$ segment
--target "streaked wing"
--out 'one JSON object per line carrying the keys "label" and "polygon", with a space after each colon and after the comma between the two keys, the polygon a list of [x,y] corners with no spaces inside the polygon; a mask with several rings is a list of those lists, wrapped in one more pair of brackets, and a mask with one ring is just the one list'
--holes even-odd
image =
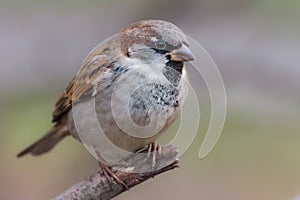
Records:
{"label": "streaked wing", "polygon": [[93,50],[87,57],[83,62],[75,78],[71,81],[69,85],[64,91],[58,99],[55,105],[55,109],[53,113],[53,117],[52,121],[55,122],[59,121],[62,116],[68,111],[72,108],[72,104],[82,99],[90,97],[94,95],[94,88],[98,85],[98,80],[102,73],[110,66],[112,61],[109,62],[109,48],[108,48],[112,41],[108,41],[105,46],[101,45]]}

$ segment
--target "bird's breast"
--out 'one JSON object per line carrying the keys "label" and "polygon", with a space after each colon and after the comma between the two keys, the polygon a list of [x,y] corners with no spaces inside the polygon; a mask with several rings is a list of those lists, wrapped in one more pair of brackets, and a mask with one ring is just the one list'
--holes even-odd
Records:
{"label": "bird's breast", "polygon": [[[172,123],[180,115],[180,107],[184,99],[181,97],[182,89],[180,85],[174,85],[162,78],[148,78],[146,74],[138,73],[118,69],[123,72],[117,73],[114,71],[108,72],[100,80],[97,94],[87,102],[78,103],[77,108],[79,115],[77,124],[81,124],[81,132],[80,137],[85,137],[84,141],[94,147],[103,146],[103,139],[99,140],[96,133],[100,127],[101,131],[107,136],[112,143],[127,151],[135,151],[150,143],[154,142]],[[69,117],[70,126],[75,134],[71,133],[78,137],[78,134],[74,128],[75,124],[73,116]],[[108,85],[106,79],[115,79]],[[89,106],[88,110],[83,106]],[[75,106],[72,110],[76,110]],[[165,75],[161,74],[162,77]]]}

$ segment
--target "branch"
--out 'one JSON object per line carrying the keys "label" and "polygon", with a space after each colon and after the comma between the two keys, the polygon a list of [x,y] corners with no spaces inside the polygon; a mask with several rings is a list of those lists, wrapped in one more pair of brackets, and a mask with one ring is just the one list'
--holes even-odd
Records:
{"label": "branch", "polygon": [[[176,157],[178,151],[176,147],[170,145],[163,147],[161,152],[158,156],[156,160],[156,165],[154,170],[151,170],[152,166],[151,162],[145,162],[145,158],[147,160],[147,153],[135,154],[126,160],[126,168],[123,167],[122,170],[118,170],[114,167],[113,170],[118,177],[130,188],[131,188],[155,176],[178,167],[178,160]],[[98,172],[90,177],[89,179],[78,183],[74,185],[52,200],[109,200],[118,195],[126,191],[127,191],[123,186],[118,184],[114,181],[109,182],[105,176],[102,172]],[[130,172],[130,169],[138,169],[144,173],[138,173]],[[148,160],[152,161],[153,160],[148,158]]]}

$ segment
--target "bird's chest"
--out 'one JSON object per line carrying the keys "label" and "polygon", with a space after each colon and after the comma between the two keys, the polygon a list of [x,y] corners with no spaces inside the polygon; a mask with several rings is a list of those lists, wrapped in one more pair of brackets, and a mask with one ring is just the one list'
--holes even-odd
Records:
{"label": "bird's chest", "polygon": [[[109,85],[99,84],[99,92],[96,97],[96,107],[99,113],[109,115],[116,119],[121,118],[124,124],[130,124],[129,121],[134,123],[139,126],[147,126],[152,120],[152,123],[160,121],[166,122],[171,117],[177,117],[178,112],[181,101],[180,96],[181,88],[177,85],[172,84],[165,78],[163,74],[153,74],[137,73],[133,72],[128,72],[124,74],[114,74],[114,83]],[[102,82],[107,82],[104,78]]]}
{"label": "bird's chest", "polygon": [[148,83],[140,86],[136,88],[130,96],[128,106],[130,116],[135,123],[140,126],[147,126],[151,121],[166,121],[175,114],[175,111],[179,109],[179,97],[178,93],[179,93],[178,89],[169,85],[163,85],[159,83]]}
{"label": "bird's chest", "polygon": [[[69,115],[70,121],[69,126],[72,134],[77,138],[79,133],[74,129],[75,125],[73,117],[78,115],[76,124],[81,127],[83,135],[81,139],[87,144],[94,146],[103,146],[102,142],[98,142],[100,137],[97,133],[99,128],[112,142],[123,149],[130,151],[134,151],[156,140],[172,123],[178,116],[180,112],[180,106],[183,101],[181,87],[172,85],[172,84],[155,79],[147,79],[145,75],[132,73],[126,74],[121,73],[117,74],[114,73],[112,77],[109,73],[100,80],[98,88],[99,92],[91,99],[78,105],[72,109],[74,115]],[[102,136],[100,141],[103,141]],[[108,80],[114,80],[109,82]]]}

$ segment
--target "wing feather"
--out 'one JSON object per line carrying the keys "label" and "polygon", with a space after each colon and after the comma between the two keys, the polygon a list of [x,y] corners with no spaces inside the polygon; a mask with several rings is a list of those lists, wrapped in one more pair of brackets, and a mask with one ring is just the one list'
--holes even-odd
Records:
{"label": "wing feather", "polygon": [[53,117],[52,122],[58,122],[61,118],[63,116],[72,108],[72,104],[79,101],[79,100],[87,98],[95,95],[94,90],[98,83],[99,78],[101,75],[111,64],[108,60],[112,60],[109,56],[109,48],[110,42],[107,43],[107,45],[98,47],[91,52],[83,62],[76,76],[72,80],[68,86],[64,91],[59,97],[55,105],[54,111],[52,115]]}

